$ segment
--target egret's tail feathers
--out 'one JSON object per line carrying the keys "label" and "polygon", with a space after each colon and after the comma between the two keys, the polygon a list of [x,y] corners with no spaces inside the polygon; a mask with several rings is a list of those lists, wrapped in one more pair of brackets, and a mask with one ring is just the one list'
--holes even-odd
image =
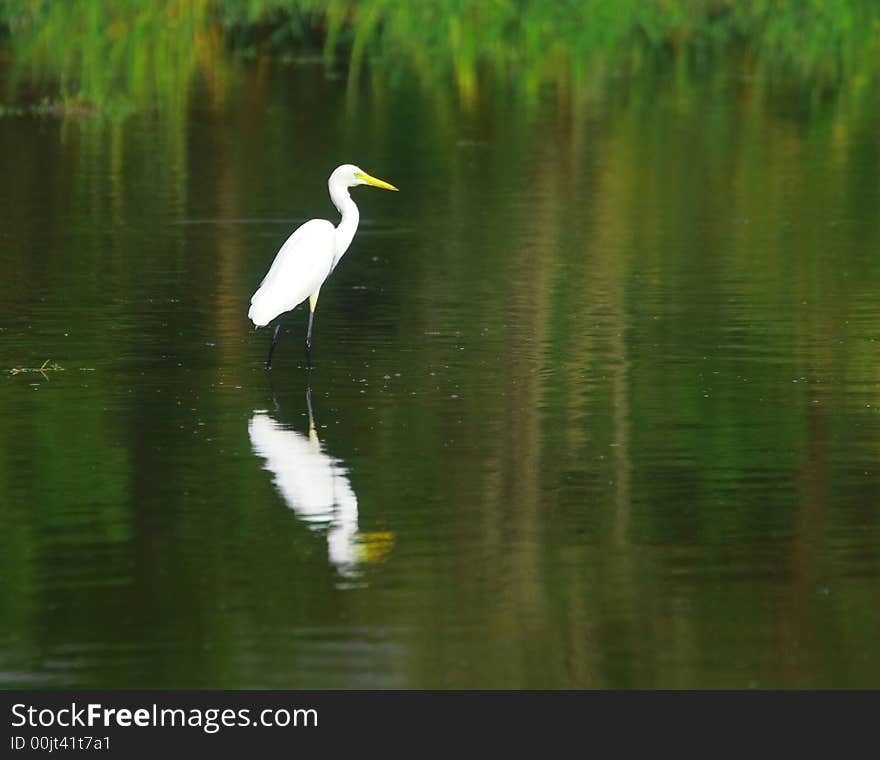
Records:
{"label": "egret's tail feathers", "polygon": [[248,317],[254,324],[256,328],[264,327],[277,315],[276,311],[266,306],[262,301],[255,296],[248,313]]}

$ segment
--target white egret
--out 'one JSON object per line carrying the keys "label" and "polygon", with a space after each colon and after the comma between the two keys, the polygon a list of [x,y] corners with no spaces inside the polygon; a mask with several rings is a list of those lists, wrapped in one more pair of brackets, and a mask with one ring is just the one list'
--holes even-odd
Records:
{"label": "white egret", "polygon": [[[337,265],[351,244],[359,222],[359,212],[347,189],[362,184],[388,190],[398,190],[393,185],[371,176],[358,167],[346,163],[336,168],[329,177],[328,186],[331,199],[341,215],[341,222],[335,227],[329,220],[313,219],[305,222],[292,233],[278,252],[269,270],[252,298],[248,316],[257,328],[265,326],[278,316],[291,310],[308,298],[310,310],[305,346],[307,355],[311,352],[312,330],[315,310],[321,286]],[[273,331],[266,367],[271,368],[272,358],[278,339],[281,319]]]}

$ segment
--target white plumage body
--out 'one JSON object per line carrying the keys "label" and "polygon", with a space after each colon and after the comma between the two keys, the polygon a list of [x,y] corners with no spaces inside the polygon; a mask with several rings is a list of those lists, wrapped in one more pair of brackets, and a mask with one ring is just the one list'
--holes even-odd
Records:
{"label": "white plumage body", "polygon": [[313,219],[303,224],[290,235],[277,254],[269,270],[252,298],[248,317],[258,327],[264,326],[279,315],[294,308],[319,290],[322,284],[334,267],[338,259],[336,247],[336,228],[329,220]]}

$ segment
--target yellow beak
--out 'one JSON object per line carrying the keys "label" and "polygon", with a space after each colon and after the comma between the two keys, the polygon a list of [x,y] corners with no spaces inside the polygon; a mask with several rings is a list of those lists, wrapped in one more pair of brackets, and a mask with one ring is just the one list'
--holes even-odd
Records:
{"label": "yellow beak", "polygon": [[386,190],[397,191],[398,188],[380,179],[371,176],[363,172],[358,172],[354,175],[359,179],[372,186]]}

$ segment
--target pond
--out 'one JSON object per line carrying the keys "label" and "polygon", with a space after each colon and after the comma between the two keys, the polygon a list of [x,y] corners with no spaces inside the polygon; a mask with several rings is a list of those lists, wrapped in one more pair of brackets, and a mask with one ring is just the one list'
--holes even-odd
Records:
{"label": "pond", "polygon": [[[563,84],[524,97],[499,81],[469,97],[444,97],[409,72],[382,83],[346,80],[309,61],[256,60],[228,65],[223,82],[200,81],[181,108],[139,109],[122,119],[23,112],[0,118],[0,420],[0,686],[7,688],[700,688],[865,687],[880,684],[880,197],[879,92],[852,99],[766,93],[740,67],[717,65],[684,77],[673,67],[580,89]],[[346,257],[320,292],[311,371],[303,355],[306,306],[286,318],[272,373],[263,370],[270,335],[247,322],[248,302],[280,245],[296,226],[310,217],[337,218],[326,191],[328,173],[346,161],[397,185],[398,194],[356,188],[362,224]]]}

